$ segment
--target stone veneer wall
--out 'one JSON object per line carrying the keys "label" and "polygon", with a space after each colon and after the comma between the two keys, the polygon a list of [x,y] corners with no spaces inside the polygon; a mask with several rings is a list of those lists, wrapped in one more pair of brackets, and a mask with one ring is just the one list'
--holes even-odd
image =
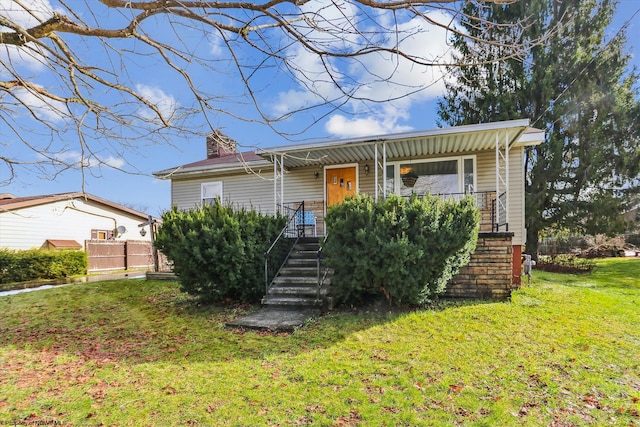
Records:
{"label": "stone veneer wall", "polygon": [[488,233],[480,232],[476,249],[471,256],[469,264],[461,270],[459,274],[453,277],[447,287],[443,297],[467,298],[508,299],[514,286],[512,284],[512,268],[513,256],[512,241],[513,233],[502,232],[494,233]]}

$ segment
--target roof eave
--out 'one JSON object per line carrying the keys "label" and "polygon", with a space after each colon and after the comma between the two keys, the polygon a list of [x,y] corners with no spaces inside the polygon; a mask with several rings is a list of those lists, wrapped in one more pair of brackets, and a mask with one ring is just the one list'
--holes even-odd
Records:
{"label": "roof eave", "polygon": [[422,138],[436,136],[443,136],[453,134],[464,133],[483,132],[513,128],[527,128],[529,125],[529,119],[519,119],[515,120],[480,124],[458,126],[446,128],[439,128],[430,130],[371,136],[336,140],[285,146],[273,147],[261,150],[256,154],[266,157],[266,156],[283,154],[300,151],[309,151],[340,146],[351,146],[366,145],[376,142],[382,142],[403,139]]}
{"label": "roof eave", "polygon": [[7,205],[3,205],[1,211],[13,211],[26,208],[67,200],[72,200],[82,198],[96,202],[143,219],[147,219],[148,215],[144,213],[93,195],[88,193],[78,192],[71,192],[67,193],[64,193],[46,196],[25,201],[20,201],[14,204]]}
{"label": "roof eave", "polygon": [[515,141],[514,146],[520,147],[535,146],[539,145],[543,142],[545,138],[545,134],[544,130],[539,129],[535,128],[529,128]]}
{"label": "roof eave", "polygon": [[259,167],[264,167],[273,168],[273,164],[267,160],[261,160],[259,161],[251,161],[234,164],[206,166],[199,166],[187,168],[178,167],[155,172],[152,173],[156,178],[164,180],[170,179],[178,177],[182,178],[187,177],[196,177],[204,175],[220,175],[228,173],[232,173],[242,171],[250,171]]}

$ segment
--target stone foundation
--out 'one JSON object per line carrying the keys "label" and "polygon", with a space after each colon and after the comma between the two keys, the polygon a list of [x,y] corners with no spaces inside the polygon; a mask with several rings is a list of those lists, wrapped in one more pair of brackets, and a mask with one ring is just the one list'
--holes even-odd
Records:
{"label": "stone foundation", "polygon": [[461,270],[459,274],[452,278],[443,296],[445,297],[464,298],[497,299],[506,299],[510,297],[513,288],[512,281],[513,270],[512,266],[513,260],[512,233],[501,232],[497,233],[489,233],[481,232],[479,235],[476,250],[471,256],[469,264]]}

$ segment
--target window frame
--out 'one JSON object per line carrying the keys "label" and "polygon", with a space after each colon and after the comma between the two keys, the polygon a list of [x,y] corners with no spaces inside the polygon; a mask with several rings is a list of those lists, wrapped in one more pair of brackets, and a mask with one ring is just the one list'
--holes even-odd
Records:
{"label": "window frame", "polygon": [[[210,205],[216,198],[223,199],[223,192],[224,188],[223,185],[223,181],[211,181],[201,183],[201,196],[200,198],[201,206]],[[204,197],[210,195],[207,189],[213,193],[217,193],[212,197]],[[218,187],[217,189],[211,190],[214,187]]]}
{"label": "window frame", "polygon": [[455,160],[457,163],[458,194],[464,194],[468,192],[465,188],[464,178],[464,166],[465,160],[471,159],[473,167],[473,189],[472,193],[477,191],[477,180],[478,176],[477,161],[477,155],[471,155],[453,156],[419,159],[407,159],[387,162],[387,166],[393,166],[393,176],[389,177],[387,173],[387,179],[393,179],[393,194],[400,194],[401,185],[400,168],[401,165],[437,162],[443,162]]}

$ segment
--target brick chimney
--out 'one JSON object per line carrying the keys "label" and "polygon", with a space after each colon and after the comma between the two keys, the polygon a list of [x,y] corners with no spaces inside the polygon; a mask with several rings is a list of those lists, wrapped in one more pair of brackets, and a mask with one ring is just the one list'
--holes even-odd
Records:
{"label": "brick chimney", "polygon": [[236,141],[223,134],[220,130],[215,130],[214,132],[209,134],[206,139],[207,159],[215,158],[224,156],[236,153]]}

